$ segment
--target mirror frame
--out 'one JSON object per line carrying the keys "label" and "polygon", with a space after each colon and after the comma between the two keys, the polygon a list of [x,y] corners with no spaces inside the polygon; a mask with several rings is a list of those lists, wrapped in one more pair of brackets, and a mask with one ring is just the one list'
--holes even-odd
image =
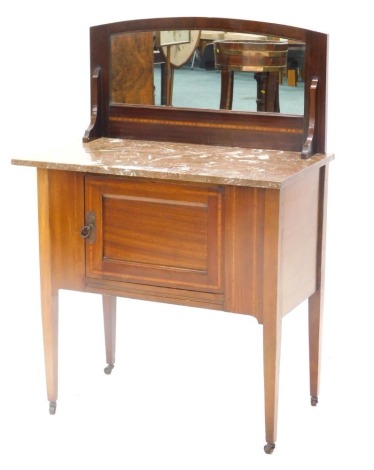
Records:
{"label": "mirror frame", "polygon": [[[177,17],[175,18],[154,18],[139,20],[131,20],[90,27],[91,100],[91,121],[83,137],[84,142],[103,137],[144,140],[165,141],[254,148],[275,149],[287,151],[300,151],[302,158],[308,158],[316,153],[324,153],[326,144],[326,123],[327,57],[328,35],[310,30],[285,25],[237,19],[196,17]],[[208,30],[260,34],[294,39],[305,43],[304,94],[304,115],[292,115],[273,113],[164,107],[151,105],[117,104],[110,103],[110,70],[111,36],[115,34],[165,30],[175,29]]]}

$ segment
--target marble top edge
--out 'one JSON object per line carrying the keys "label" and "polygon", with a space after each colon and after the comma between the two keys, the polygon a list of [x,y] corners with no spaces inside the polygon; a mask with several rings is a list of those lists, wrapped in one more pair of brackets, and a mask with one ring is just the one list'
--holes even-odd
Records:
{"label": "marble top edge", "polygon": [[88,143],[76,142],[52,149],[42,151],[26,157],[12,159],[12,164],[34,167],[132,177],[139,177],[192,182],[272,188],[279,188],[299,174],[315,166],[321,166],[333,158],[333,155],[317,154],[306,160],[301,159],[300,153],[276,150],[256,149],[237,147],[212,146],[200,144],[160,142],[124,139],[100,138]]}

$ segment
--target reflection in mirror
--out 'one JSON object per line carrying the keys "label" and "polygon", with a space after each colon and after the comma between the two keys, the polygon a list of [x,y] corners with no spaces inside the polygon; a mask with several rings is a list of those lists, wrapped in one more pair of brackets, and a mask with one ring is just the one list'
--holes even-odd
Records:
{"label": "reflection in mirror", "polygon": [[[111,36],[111,103],[118,103],[208,109],[231,109],[235,111],[271,111],[299,115],[304,113],[304,89],[303,74],[305,51],[305,44],[291,39],[286,40],[272,37],[237,33],[227,33],[220,31],[181,31],[168,31],[123,33]],[[271,97],[271,106],[265,105],[264,96]]]}

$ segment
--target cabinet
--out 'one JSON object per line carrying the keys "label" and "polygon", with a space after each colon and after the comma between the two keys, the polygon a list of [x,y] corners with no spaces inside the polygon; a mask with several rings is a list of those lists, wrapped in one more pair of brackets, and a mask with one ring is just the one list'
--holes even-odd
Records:
{"label": "cabinet", "polygon": [[[232,172],[224,171],[225,163],[220,154],[226,148],[212,147],[210,162],[216,158],[222,165],[221,177],[208,178],[204,173],[207,146],[192,145],[184,149],[183,161],[187,169],[182,177],[179,168],[162,180],[154,163],[149,163],[149,169],[139,169],[139,175],[128,176],[126,170],[115,165],[120,154],[125,161],[128,142],[117,141],[114,146],[110,139],[103,138],[64,151],[75,164],[63,162],[57,157],[46,162],[42,155],[33,161],[14,160],[14,164],[26,164],[38,167],[41,285],[48,397],[54,414],[57,398],[58,290],[66,289],[103,294],[108,372],[113,368],[115,356],[115,300],[117,296],[166,302],[252,315],[263,325],[265,385],[268,443],[275,441],[277,388],[282,317],[305,299],[309,299],[311,382],[312,404],[317,403],[321,304],[323,289],[323,263],[327,168],[332,156],[316,155],[314,159],[302,161],[296,153],[283,154],[283,163],[276,158],[278,152],[258,153],[258,165],[249,179],[235,178],[239,163]],[[155,156],[162,168],[163,144],[149,142],[144,152]],[[277,161],[277,170],[257,180],[258,169],[273,168],[273,161]],[[241,149],[241,165],[246,166],[253,155],[251,150]],[[181,145],[168,143],[168,151],[180,155]],[[88,152],[92,156],[88,165],[84,160]],[[103,151],[108,155],[104,163],[100,157]],[[195,158],[200,153],[201,161]]]}

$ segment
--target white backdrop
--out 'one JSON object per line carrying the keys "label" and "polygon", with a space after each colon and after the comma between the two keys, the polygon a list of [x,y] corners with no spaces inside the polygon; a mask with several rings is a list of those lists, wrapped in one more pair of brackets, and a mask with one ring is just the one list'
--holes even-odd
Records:
{"label": "white backdrop", "polygon": [[[183,4],[126,2],[122,1],[56,2],[22,0],[10,3],[1,14],[0,117],[0,171],[1,234],[0,383],[0,468],[8,470],[29,468],[67,470],[98,468],[184,470],[269,468],[310,469],[352,465],[359,469],[372,468],[373,372],[373,233],[371,220],[373,212],[373,100],[372,84],[373,68],[369,48],[372,26],[367,3],[362,0],[338,6],[319,0],[308,3],[289,1],[245,2],[233,0],[228,5],[192,0]],[[62,292],[60,307],[60,392],[56,416],[49,416],[45,388],[40,316],[36,184],[35,169],[10,166],[10,158],[61,142],[80,139],[89,122],[89,27],[96,24],[157,16],[211,16],[240,18],[288,24],[330,33],[328,141],[327,150],[336,154],[336,160],[331,164],[328,212],[326,293],[320,402],[316,408],[309,407],[306,303],[284,318],[281,369],[278,441],[274,455],[264,455],[262,356],[262,329],[252,317],[125,300],[119,300],[117,365],[110,377],[101,372],[105,364],[100,297]]]}

